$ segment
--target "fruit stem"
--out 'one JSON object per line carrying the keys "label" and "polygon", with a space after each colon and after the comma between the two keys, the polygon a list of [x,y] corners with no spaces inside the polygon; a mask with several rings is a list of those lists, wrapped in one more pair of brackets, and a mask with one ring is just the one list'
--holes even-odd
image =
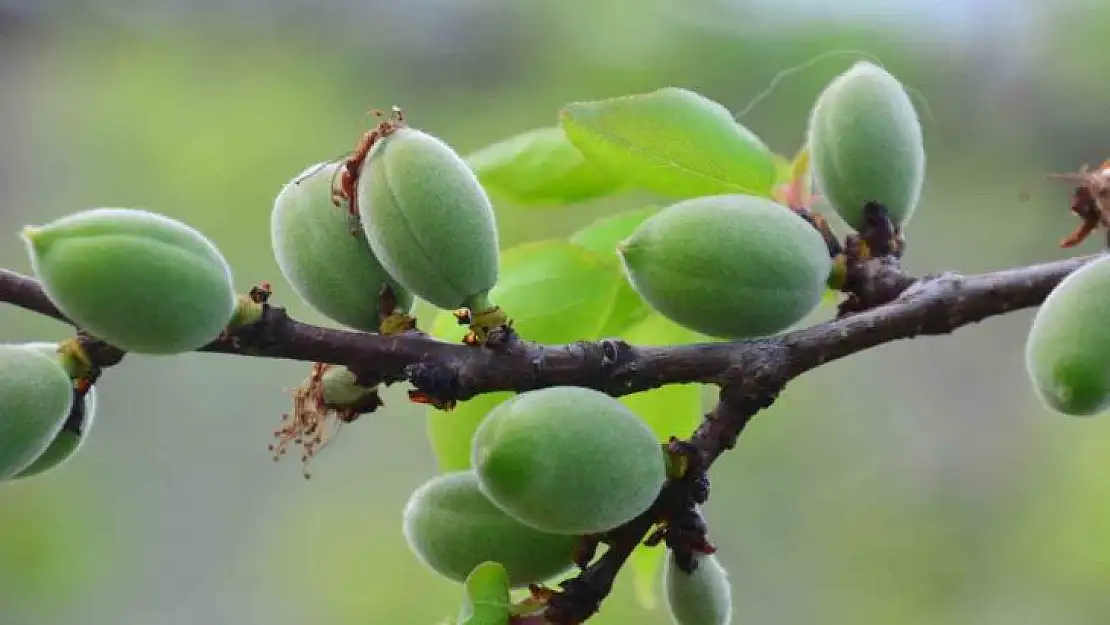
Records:
{"label": "fruit stem", "polygon": [[405,309],[401,306],[392,286],[387,282],[382,288],[378,295],[379,305],[379,333],[383,335],[394,335],[417,330],[417,321],[415,317],[408,315]]}
{"label": "fruit stem", "polygon": [[234,312],[229,322],[228,327],[232,329],[253,324],[262,318],[264,310],[263,306],[244,295],[238,295]]}
{"label": "fruit stem", "polygon": [[669,480],[678,480],[682,479],[690,468],[690,459],[688,455],[682,451],[678,451],[672,448],[674,438],[672,436],[672,442],[663,444],[666,473]]}
{"label": "fruit stem", "polygon": [[478,310],[478,314],[495,308],[490,296],[489,291],[485,291],[466,298],[462,303],[463,307],[468,309],[473,312]]}
{"label": "fruit stem", "polygon": [[88,379],[93,375],[94,363],[78,338],[70,338],[58,343],[58,361],[72,380]]}
{"label": "fruit stem", "polygon": [[511,329],[512,323],[501,307],[497,306],[491,301],[488,291],[467,298],[463,303],[464,307],[454,313],[460,324],[469,324],[469,331],[463,339],[464,344],[479,346],[487,346],[495,332],[502,329]]}
{"label": "fruit stem", "polygon": [[254,287],[245,295],[241,294],[237,296],[234,312],[227,326],[229,330],[252,325],[259,322],[264,316],[266,304],[272,292],[270,283],[263,283]]}
{"label": "fruit stem", "polygon": [[402,334],[416,329],[416,319],[402,312],[394,311],[382,319],[379,328],[379,333],[383,335],[393,335]]}
{"label": "fruit stem", "polygon": [[848,259],[846,254],[842,253],[834,257],[829,276],[827,282],[827,286],[834,291],[841,291],[846,283],[848,272]]}

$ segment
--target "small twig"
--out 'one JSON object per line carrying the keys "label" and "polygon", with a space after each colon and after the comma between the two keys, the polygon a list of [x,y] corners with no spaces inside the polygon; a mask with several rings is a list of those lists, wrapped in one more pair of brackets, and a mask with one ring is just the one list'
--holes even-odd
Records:
{"label": "small twig", "polygon": [[5,269],[0,269],[0,301],[6,302],[63,322],[72,325],[71,321],[63,314],[57,308],[42,289],[40,283],[33,278]]}

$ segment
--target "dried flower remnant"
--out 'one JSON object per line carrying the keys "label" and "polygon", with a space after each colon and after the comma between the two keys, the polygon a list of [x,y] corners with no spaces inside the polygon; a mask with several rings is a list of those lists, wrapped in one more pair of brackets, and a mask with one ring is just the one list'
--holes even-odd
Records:
{"label": "dried flower remnant", "polygon": [[[342,161],[342,165],[336,171],[337,180],[333,180],[333,202],[338,208],[346,200],[349,213],[354,220],[359,218],[356,190],[360,171],[370,151],[377,142],[405,126],[405,117],[401,108],[395,105],[391,109],[392,116],[382,121],[372,130],[364,133],[354,151]],[[385,113],[379,110],[370,110],[369,114],[379,118],[385,117]]]}
{"label": "dried flower remnant", "polygon": [[1070,211],[1082,220],[1076,230],[1060,242],[1060,247],[1069,248],[1079,245],[1099,227],[1110,228],[1110,160],[1106,160],[1093,171],[1089,170],[1086,164],[1076,172],[1049,174],[1047,178],[1073,181],[1080,183],[1073,191]]}

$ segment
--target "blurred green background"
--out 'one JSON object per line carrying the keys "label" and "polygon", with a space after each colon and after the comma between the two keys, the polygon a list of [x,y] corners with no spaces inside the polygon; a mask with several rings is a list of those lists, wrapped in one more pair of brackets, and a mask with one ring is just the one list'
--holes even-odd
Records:
{"label": "blurred green background", "polygon": [[[875,56],[918,93],[930,161],[922,206],[909,229],[906,264],[912,272],[984,271],[1064,256],[1055,243],[1073,228],[1066,186],[1044,182],[1044,175],[1110,157],[1109,3],[1058,0],[801,1],[679,0],[410,0],[406,2],[278,0],[0,0],[0,230],[0,266],[30,271],[16,229],[91,206],[130,206],[159,211],[201,228],[223,248],[242,286],[269,279],[295,316],[325,323],[284,288],[269,249],[269,212],[279,187],[309,164],[345,153],[369,123],[363,110],[402,104],[412,124],[445,139],[463,153],[518,132],[552,123],[562,103],[676,86],[694,89],[739,112],[783,70],[828,50],[859,50]],[[714,539],[734,582],[735,624],[852,625],[867,623],[991,625],[1105,624],[1110,618],[1110,420],[1065,420],[1040,408],[1026,382],[1020,350],[1032,313],[1027,310],[959,331],[955,336],[892,344],[825,367],[793,383],[714,470],[714,496],[707,509]],[[101,381],[98,423],[81,454],[58,471],[0,487],[0,625],[278,625],[435,624],[454,621],[460,590],[421,567],[402,542],[399,515],[410,490],[435,473],[421,410],[406,403],[401,387],[387,392],[388,408],[345,429],[302,480],[296,461],[272,463],[266,445],[307,365],[196,355],[173,358],[130,357]],[[831,56],[790,77],[741,120],[781,153],[792,155],[800,142],[809,105],[824,83],[859,57]],[[624,196],[563,210],[496,207],[506,246],[571,232],[597,216],[639,206],[651,197]],[[67,328],[8,306],[0,309],[0,341],[63,339]],[[666,613],[640,608],[625,579],[595,622],[601,625],[664,624]]]}

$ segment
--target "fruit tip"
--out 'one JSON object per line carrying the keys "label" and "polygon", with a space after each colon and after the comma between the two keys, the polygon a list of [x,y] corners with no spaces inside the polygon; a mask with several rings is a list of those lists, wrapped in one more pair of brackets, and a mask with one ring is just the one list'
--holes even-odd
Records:
{"label": "fruit tip", "polygon": [[41,238],[45,227],[32,225],[27,225],[22,228],[19,233],[20,238],[27,244],[27,246],[33,249],[37,248],[41,242]]}
{"label": "fruit tip", "polygon": [[628,253],[633,249],[634,245],[632,238],[628,238],[621,241],[616,245],[615,250],[616,255],[620,258],[623,259],[627,258]]}
{"label": "fruit tip", "polygon": [[884,67],[870,60],[859,60],[845,72],[843,76],[857,76],[863,74],[878,77],[884,77],[894,78],[890,71]]}
{"label": "fruit tip", "polygon": [[644,248],[644,236],[639,230],[631,234],[617,244],[615,250],[617,255],[622,261],[627,262],[635,256],[639,256]]}

